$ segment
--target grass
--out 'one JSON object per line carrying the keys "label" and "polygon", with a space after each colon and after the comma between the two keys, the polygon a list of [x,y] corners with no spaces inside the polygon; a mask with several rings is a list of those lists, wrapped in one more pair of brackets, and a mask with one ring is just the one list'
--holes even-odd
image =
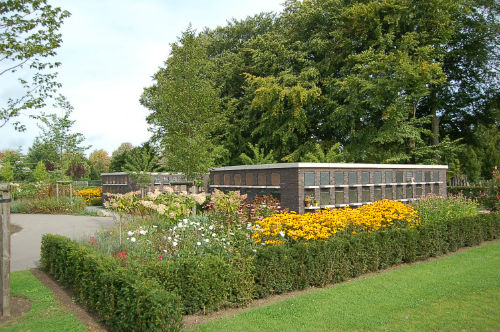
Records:
{"label": "grass", "polygon": [[59,303],[51,291],[47,288],[35,277],[28,271],[19,271],[11,273],[11,295],[28,299],[32,302],[31,309],[26,313],[10,322],[6,323],[0,327],[0,331],[73,331],[77,332],[80,331],[84,332],[89,331],[87,327],[77,320],[75,316],[65,311],[61,303]]}
{"label": "grass", "polygon": [[271,305],[254,309],[230,318],[225,318],[198,326],[192,331],[500,331],[500,242],[497,242],[425,263],[406,266],[396,269],[313,292]]}

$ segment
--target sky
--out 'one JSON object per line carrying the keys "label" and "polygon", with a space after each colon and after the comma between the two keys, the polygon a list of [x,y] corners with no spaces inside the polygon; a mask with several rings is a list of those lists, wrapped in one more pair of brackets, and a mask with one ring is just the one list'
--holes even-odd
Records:
{"label": "sky", "polygon": [[[50,4],[69,11],[72,15],[65,20],[61,29],[63,44],[57,51],[58,55],[54,59],[62,63],[58,70],[58,81],[63,85],[59,92],[65,96],[74,108],[71,118],[76,121],[72,131],[82,133],[86,138],[86,145],[92,145],[87,154],[96,149],[105,149],[110,155],[122,142],[129,142],[136,146],[148,140],[151,136],[145,119],[149,111],[139,104],[139,99],[144,88],[153,84],[152,76],[163,64],[170,52],[170,44],[176,42],[178,37],[190,25],[199,32],[207,27],[212,29],[224,25],[233,18],[240,20],[262,12],[281,12],[283,0],[188,0],[184,1],[172,0],[87,0],[83,1],[49,0]],[[23,116],[18,119],[27,126],[27,130],[21,133],[15,132],[10,124],[0,129],[0,150],[21,148],[25,154],[40,131],[35,122]],[[7,82],[3,79],[0,83],[3,99],[15,82]],[[59,111],[48,107],[43,111],[61,115]]]}

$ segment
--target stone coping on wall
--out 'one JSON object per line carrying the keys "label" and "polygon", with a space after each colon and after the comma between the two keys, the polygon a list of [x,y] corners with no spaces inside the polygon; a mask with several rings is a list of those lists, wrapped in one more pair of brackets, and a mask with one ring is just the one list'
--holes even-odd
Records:
{"label": "stone coping on wall", "polygon": [[250,165],[228,166],[212,169],[212,171],[221,171],[244,170],[254,170],[273,169],[296,168],[338,168],[355,169],[353,168],[362,169],[448,169],[448,165],[426,165],[404,164],[376,164],[354,163],[301,163],[280,163],[270,164]]}

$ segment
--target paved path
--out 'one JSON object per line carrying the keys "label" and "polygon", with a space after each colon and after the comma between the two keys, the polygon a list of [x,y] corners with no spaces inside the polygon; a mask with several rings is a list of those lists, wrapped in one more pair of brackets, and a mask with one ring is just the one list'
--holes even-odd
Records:
{"label": "paved path", "polygon": [[77,239],[88,236],[101,229],[105,229],[113,226],[113,218],[109,217],[98,217],[80,216],[31,214],[11,214],[11,223],[21,226],[24,229],[11,235],[11,271],[25,270],[39,266],[40,252],[40,247],[42,235],[47,233],[63,235],[67,236],[73,239]]}

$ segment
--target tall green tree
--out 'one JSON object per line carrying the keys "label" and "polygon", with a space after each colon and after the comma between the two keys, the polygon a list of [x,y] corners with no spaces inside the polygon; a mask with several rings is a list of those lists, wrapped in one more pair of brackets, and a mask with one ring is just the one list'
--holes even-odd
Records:
{"label": "tall green tree", "polygon": [[111,159],[106,151],[102,149],[96,149],[90,153],[89,157],[89,161],[91,169],[91,178],[97,180],[101,178],[101,173],[109,172],[109,168],[111,161]]}
{"label": "tall green tree", "polygon": [[114,172],[119,172],[124,171],[123,167],[125,166],[128,155],[133,148],[134,148],[132,144],[128,142],[124,142],[114,151],[112,153],[111,159],[109,167],[109,171]]}
{"label": "tall green tree", "polygon": [[[23,131],[25,126],[14,119],[25,111],[44,107],[46,99],[52,97],[61,84],[57,82],[57,72],[53,70],[58,67],[61,63],[50,59],[56,55],[56,49],[62,44],[62,37],[58,32],[65,18],[69,17],[70,13],[58,7],[53,7],[45,0],[7,0],[0,3],[0,77],[13,87],[17,74],[23,93],[8,98],[5,103],[0,104],[0,128],[4,127],[10,120],[16,130]],[[26,78],[28,73],[33,74],[31,79]]]}
{"label": "tall green tree", "polygon": [[132,177],[141,188],[141,190],[151,184],[151,172],[157,172],[162,170],[162,167],[159,162],[159,157],[152,145],[147,142],[139,146],[134,148],[128,152],[123,170],[131,175]]}
{"label": "tall green tree", "polygon": [[220,110],[219,90],[211,78],[215,68],[213,63],[209,60],[203,38],[197,37],[194,31],[189,29],[182,34],[177,44],[173,44],[171,54],[166,62],[166,66],[158,71],[154,76],[155,84],[151,87],[145,89],[140,102],[150,110],[147,121],[153,134],[153,139],[160,144],[168,170],[183,172],[188,180],[198,180],[214,165],[218,157],[222,152],[217,142],[216,131],[223,125],[224,117]]}
{"label": "tall green tree", "polygon": [[[43,134],[38,138],[46,144],[56,148],[58,159],[56,162],[57,168],[60,173],[59,176],[62,177],[67,173],[68,168],[72,167],[72,169],[81,168],[78,164],[85,168],[85,161],[84,152],[91,147],[84,145],[85,138],[83,134],[73,132],[72,128],[76,120],[70,119],[73,108],[65,98],[60,96],[57,100],[57,104],[55,106],[61,109],[63,113],[61,117],[56,114],[43,115],[39,117],[43,123],[39,126]],[[78,178],[81,177],[82,172],[78,169]],[[76,174],[74,171],[69,174]]]}

